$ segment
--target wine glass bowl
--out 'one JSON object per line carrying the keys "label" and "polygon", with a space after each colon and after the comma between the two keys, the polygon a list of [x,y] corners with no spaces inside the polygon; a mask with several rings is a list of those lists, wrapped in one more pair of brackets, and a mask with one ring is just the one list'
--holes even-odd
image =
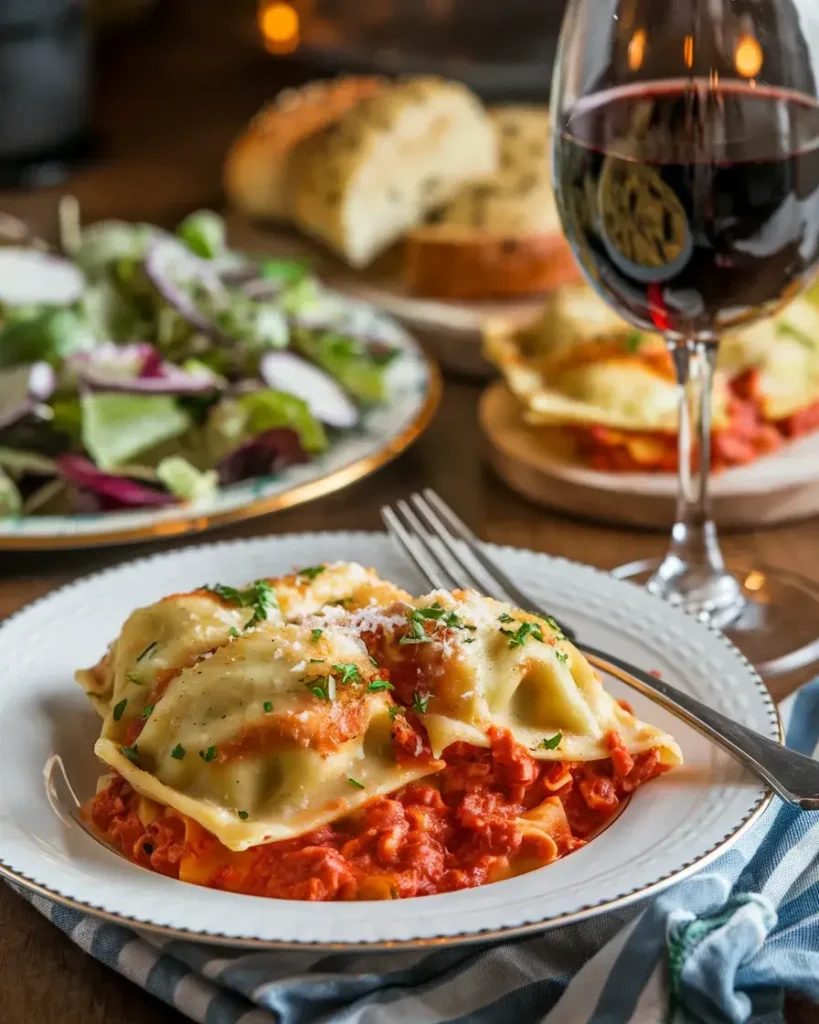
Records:
{"label": "wine glass bowl", "polygon": [[[740,635],[754,621],[754,658],[769,668],[790,653],[781,643],[759,644],[760,634],[770,632],[734,575],[726,569],[709,512],[707,481],[710,467],[713,372],[720,334],[776,312],[806,285],[819,260],[819,9],[816,0],[604,0],[570,0],[561,34],[552,92],[554,188],[564,228],[581,268],[602,297],[637,328],[662,333],[672,356],[680,392],[678,512],[669,551],[647,582],[654,592],[722,628],[731,622]],[[798,599],[792,592],[777,592],[775,575],[766,571],[768,616],[788,614],[777,602]]]}

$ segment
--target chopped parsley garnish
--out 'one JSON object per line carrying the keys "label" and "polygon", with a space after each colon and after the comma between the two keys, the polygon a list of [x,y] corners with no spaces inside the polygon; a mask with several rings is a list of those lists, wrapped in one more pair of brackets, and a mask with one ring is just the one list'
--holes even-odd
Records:
{"label": "chopped parsley garnish", "polygon": [[310,658],[309,661],[312,664],[322,664],[325,660],[321,658]]}
{"label": "chopped parsley garnish", "polygon": [[266,580],[262,579],[242,590],[220,584],[211,585],[207,584],[199,588],[215,595],[225,602],[239,607],[252,608],[254,612],[244,627],[246,631],[254,627],[267,618],[270,610],[278,606],[274,590]]}
{"label": "chopped parsley garnish", "polygon": [[530,635],[539,642],[544,642],[541,628],[537,623],[525,622],[520,625],[516,631],[508,629],[500,629],[501,634],[509,638],[509,649],[522,646]]}
{"label": "chopped parsley garnish", "polygon": [[557,749],[557,748],[562,740],[562,733],[560,731],[550,738],[544,738],[537,747],[541,749],[552,750]]}
{"label": "chopped parsley garnish", "polygon": [[118,722],[121,718],[124,712],[128,702],[127,699],[123,699],[114,706],[113,711],[113,720]]}
{"label": "chopped parsley garnish", "polygon": [[624,346],[628,352],[635,353],[639,348],[642,341],[642,334],[638,331],[631,331],[624,340]]}
{"label": "chopped parsley garnish", "polygon": [[240,606],[244,605],[243,595],[241,591],[233,587],[216,583],[212,585],[207,584],[201,587],[200,589],[212,594],[228,604],[234,604]]}
{"label": "chopped parsley garnish", "polygon": [[475,642],[475,638],[468,638],[463,640],[464,645],[465,644],[471,644]]}
{"label": "chopped parsley garnish", "polygon": [[120,748],[120,752],[133,763],[136,763],[138,755],[138,748],[136,743],[129,747],[125,746]]}
{"label": "chopped parsley garnish", "polygon": [[171,752],[171,757],[177,760],[183,760],[185,756],[186,752],[183,746],[178,743]]}
{"label": "chopped parsley garnish", "polygon": [[207,763],[209,763],[216,759],[217,755],[217,750],[216,746],[210,746],[204,751],[199,750],[199,756]]}
{"label": "chopped parsley garnish", "polygon": [[568,660],[568,654],[564,652],[560,651],[555,651],[555,655],[558,661],[565,664]]}
{"label": "chopped parsley garnish", "polygon": [[247,811],[243,810],[239,810],[238,812],[237,810],[238,817],[243,820],[245,820],[249,817],[249,813]]}
{"label": "chopped parsley garnish", "polygon": [[236,627],[231,627],[229,631],[229,636],[235,638],[240,637],[240,633]]}
{"label": "chopped parsley garnish", "polygon": [[137,663],[141,662],[144,658],[149,657],[156,651],[158,645],[157,642],[152,642],[137,656],[136,661]]}
{"label": "chopped parsley garnish", "polygon": [[391,721],[395,721],[396,717],[401,714],[403,710],[401,706],[394,704],[389,707],[389,714]]}
{"label": "chopped parsley garnish", "polygon": [[431,695],[427,693],[422,694],[417,691],[413,694],[413,702],[412,707],[414,711],[420,714],[426,713]]}
{"label": "chopped parsley garnish", "polygon": [[410,629],[409,634],[401,638],[399,642],[402,645],[422,643],[427,643],[431,642],[431,637],[427,636],[424,626],[424,619],[425,617],[420,609],[412,609],[408,614],[407,619]]}
{"label": "chopped parsley garnish", "polygon": [[142,685],[143,681],[131,673],[126,673],[126,679],[130,682],[137,685]]}
{"label": "chopped parsley garnish", "polygon": [[273,705],[271,701],[265,701],[263,704],[263,708],[266,713],[271,713],[273,709]]}
{"label": "chopped parsley garnish", "polygon": [[320,628],[315,628],[311,630],[311,640],[313,643],[317,642],[322,635],[324,631]]}
{"label": "chopped parsley garnish", "polygon": [[154,704],[147,704],[143,709],[142,714],[142,718],[145,719],[149,718],[152,713],[154,709]]}
{"label": "chopped parsley garnish", "polygon": [[319,575],[326,570],[326,566],[322,565],[302,568],[296,571],[297,577],[303,578],[312,581]]}
{"label": "chopped parsley garnish", "polygon": [[325,700],[329,699],[326,690],[320,685],[315,685],[311,687],[311,691],[318,699]]}
{"label": "chopped parsley garnish", "polygon": [[339,674],[340,678],[339,680],[340,684],[344,685],[351,682],[360,682],[360,675],[357,666],[352,663],[342,663],[332,665],[333,671]]}
{"label": "chopped parsley garnish", "polygon": [[506,613],[502,613],[497,619],[502,623],[509,623],[514,621],[513,617]]}
{"label": "chopped parsley garnish", "polygon": [[557,635],[557,640],[563,640],[567,639],[556,619],[548,615],[543,618],[544,620]]}
{"label": "chopped parsley garnish", "polygon": [[260,622],[266,620],[271,609],[279,606],[273,588],[264,580],[258,580],[254,586],[255,594],[249,603],[253,608],[253,615],[245,626],[246,630],[253,628]]}
{"label": "chopped parsley garnish", "polygon": [[377,679],[370,682],[368,686],[368,691],[375,692],[389,690],[393,690],[394,686],[386,680]]}
{"label": "chopped parsley garnish", "polygon": [[352,777],[348,777],[347,781],[356,788],[361,790],[365,789],[364,785],[360,782]]}

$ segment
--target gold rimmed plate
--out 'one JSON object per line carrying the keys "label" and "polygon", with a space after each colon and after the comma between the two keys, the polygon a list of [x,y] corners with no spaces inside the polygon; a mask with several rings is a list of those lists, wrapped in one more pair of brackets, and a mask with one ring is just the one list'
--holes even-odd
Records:
{"label": "gold rimmed plate", "polygon": [[400,354],[388,368],[388,399],[382,404],[367,408],[355,430],[336,433],[328,450],[304,465],[289,467],[279,473],[223,488],[207,501],[161,508],[82,515],[43,515],[0,517],[0,550],[36,550],[81,548],[151,541],[198,533],[288,508],[338,490],[377,471],[412,445],[428,426],[441,399],[442,383],[438,367],[426,356],[412,336],[398,324],[368,304],[338,296],[347,307],[347,318],[363,335],[376,337],[399,349]]}
{"label": "gold rimmed plate", "polygon": [[[641,718],[675,735],[686,764],[638,790],[616,820],[583,848],[542,869],[474,889],[397,901],[320,904],[259,898],[206,889],[155,874],[129,862],[93,838],[61,804],[43,771],[59,757],[79,801],[91,796],[102,769],[91,752],[100,724],[71,675],[75,667],[96,661],[132,609],[211,578],[237,585],[262,573],[275,576],[301,564],[348,559],[374,566],[380,575],[418,593],[425,588],[383,534],[319,533],[280,536],[186,548],[110,569],[51,594],[9,619],[0,629],[0,657],[5,667],[0,713],[0,874],[49,898],[119,923],[178,937],[236,946],[389,949],[446,945],[524,934],[576,921],[640,900],[691,874],[724,851],[762,814],[771,796],[724,753],[692,729],[612,677],[605,684],[616,697],[627,698]],[[659,672],[674,685],[771,738],[780,738],[777,713],[758,675],[725,638],[633,586],[585,566],[524,550],[488,547],[488,552],[532,599],[613,654]]]}

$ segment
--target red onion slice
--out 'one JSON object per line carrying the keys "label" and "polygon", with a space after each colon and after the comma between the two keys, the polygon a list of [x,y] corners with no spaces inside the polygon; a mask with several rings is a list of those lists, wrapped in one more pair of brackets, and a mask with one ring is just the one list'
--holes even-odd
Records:
{"label": "red onion slice", "polygon": [[135,394],[178,395],[201,395],[210,393],[222,386],[222,379],[204,369],[194,372],[185,370],[163,360],[160,352],[149,343],[135,343],[119,346],[108,343],[91,350],[75,353],[67,362],[76,370],[78,382],[93,390],[116,391]]}
{"label": "red onion slice", "polygon": [[354,403],[331,376],[308,361],[290,352],[269,352],[260,359],[260,372],[266,384],[273,389],[286,392],[304,401],[315,418],[329,426],[345,430],[356,425],[359,419],[359,411]]}
{"label": "red onion slice", "polygon": [[217,272],[209,262],[193,254],[181,243],[171,237],[158,238],[150,244],[146,253],[144,264],[147,275],[159,293],[191,326],[208,334],[222,335],[213,321],[202,313],[196,303],[186,291],[184,285],[195,284],[204,289],[215,302],[227,301],[227,294]]}
{"label": "red onion slice", "polygon": [[67,454],[57,460],[59,471],[69,480],[81,489],[91,492],[103,500],[103,507],[135,508],[152,507],[175,504],[177,499],[166,493],[133,481],[125,477],[100,471],[90,460],[81,455]]}

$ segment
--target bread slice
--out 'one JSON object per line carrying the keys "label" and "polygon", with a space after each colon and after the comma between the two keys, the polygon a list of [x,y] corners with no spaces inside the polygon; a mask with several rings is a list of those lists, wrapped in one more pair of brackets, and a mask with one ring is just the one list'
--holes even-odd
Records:
{"label": "bread slice", "polygon": [[500,166],[493,178],[466,187],[437,216],[434,223],[412,231],[407,238],[404,269],[405,282],[413,293],[434,297],[472,299],[526,295],[549,290],[579,279],[579,272],[563,235],[553,193],[550,166],[550,119],[546,107],[505,107],[490,112],[498,141]]}
{"label": "bread slice", "polygon": [[491,121],[479,100],[463,85],[430,77],[402,79],[360,102],[344,116],[301,144],[294,155],[292,165],[294,218],[299,227],[321,239],[354,267],[363,267],[409,229],[420,224],[428,213],[452,199],[465,183],[493,174],[497,165],[497,142]]}
{"label": "bread slice", "polygon": [[334,80],[313,82],[296,89],[285,90],[254,117],[246,130],[234,143],[226,156],[223,175],[225,191],[230,202],[238,209],[252,216],[286,220],[290,219],[289,168],[291,154],[298,143],[343,115],[361,99],[375,94],[383,85],[384,80],[373,77],[349,77]]}

